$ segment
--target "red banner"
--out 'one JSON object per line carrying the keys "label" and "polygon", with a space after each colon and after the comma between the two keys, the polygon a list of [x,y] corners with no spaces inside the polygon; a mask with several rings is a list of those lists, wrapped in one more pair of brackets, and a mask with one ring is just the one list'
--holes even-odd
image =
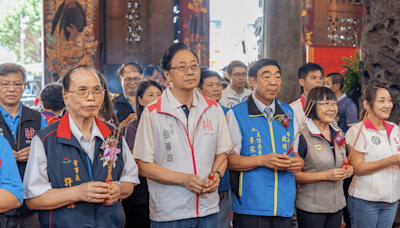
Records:
{"label": "red banner", "polygon": [[343,46],[339,47],[335,46],[322,46],[316,45],[310,47],[310,62],[318,63],[320,65],[324,68],[324,75],[328,75],[329,73],[336,72],[343,74],[346,69],[340,65],[347,63],[340,58],[345,57],[352,58],[356,50],[356,47],[351,47]]}
{"label": "red banner", "polygon": [[192,48],[197,54],[200,59],[200,63],[205,66],[209,67],[209,26],[210,22],[209,9],[209,0],[181,0],[180,5],[180,41],[186,44]]}

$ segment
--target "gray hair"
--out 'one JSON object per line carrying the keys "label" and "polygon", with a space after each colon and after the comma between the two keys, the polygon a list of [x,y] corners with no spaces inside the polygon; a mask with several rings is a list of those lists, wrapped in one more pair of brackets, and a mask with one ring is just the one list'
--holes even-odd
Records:
{"label": "gray hair", "polygon": [[26,72],[24,68],[20,65],[12,63],[3,63],[5,64],[0,64],[0,76],[4,76],[4,77],[11,73],[18,73],[18,72],[22,74],[23,78],[23,82],[26,83],[27,79]]}
{"label": "gray hair", "polygon": [[72,73],[80,69],[84,69],[90,71],[96,76],[99,81],[100,86],[101,84],[101,83],[100,79],[95,70],[91,67],[86,65],[81,65],[83,66],[76,66],[70,69],[66,72],[61,80],[61,82],[63,89],[63,93],[68,92],[70,87],[71,79],[70,80]]}

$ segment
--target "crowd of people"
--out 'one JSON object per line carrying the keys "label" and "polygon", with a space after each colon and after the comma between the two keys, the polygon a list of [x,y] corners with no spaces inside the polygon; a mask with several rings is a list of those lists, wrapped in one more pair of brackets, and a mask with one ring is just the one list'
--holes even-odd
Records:
{"label": "crowd of people", "polygon": [[137,62],[126,62],[115,72],[122,85],[122,93],[113,98],[108,89],[106,79],[102,74],[87,66],[79,66],[68,70],[58,83],[47,84],[40,93],[41,113],[23,106],[21,100],[26,84],[26,73],[22,66],[10,63],[0,65],[0,196],[0,228],[21,227],[78,227],[227,228],[255,228],[260,227],[283,228],[340,228],[343,218],[348,228],[392,228],[400,196],[400,138],[398,125],[387,121],[393,107],[391,91],[383,84],[369,84],[362,93],[363,108],[359,114],[357,105],[343,93],[344,77],[339,73],[331,73],[325,76],[323,68],[315,63],[304,64],[298,71],[299,83],[304,91],[299,99],[289,105],[277,99],[283,83],[287,83],[285,72],[274,59],[260,59],[249,67],[241,61],[232,61],[224,70],[225,76],[201,66],[197,54],[183,43],[171,45],[162,58],[160,65],[143,66]]}

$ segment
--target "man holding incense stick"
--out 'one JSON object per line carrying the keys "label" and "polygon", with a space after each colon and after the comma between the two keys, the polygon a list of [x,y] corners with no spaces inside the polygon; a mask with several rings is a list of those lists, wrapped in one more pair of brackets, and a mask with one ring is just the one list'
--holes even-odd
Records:
{"label": "man holding incense stick", "polygon": [[196,53],[183,43],[179,43],[171,46],[164,55],[161,62],[164,74],[168,81],[172,82],[172,86],[167,88],[161,97],[146,107],[141,115],[133,152],[139,167],[141,175],[147,178],[150,197],[150,218],[152,227],[178,227],[211,228],[217,227],[217,217],[219,200],[218,187],[228,162],[223,159],[231,144],[226,121],[223,110],[217,102],[202,95],[195,89],[199,84],[200,74],[199,59]]}
{"label": "man holding incense stick", "polygon": [[127,197],[132,193],[134,185],[139,183],[138,176],[138,168],[125,140],[114,127],[103,122],[96,117],[102,105],[104,96],[104,90],[101,86],[99,78],[92,68],[85,66],[81,66],[69,70],[62,79],[64,102],[68,111],[59,121],[38,132],[32,142],[24,183],[25,189],[24,198],[29,209],[39,210],[39,216],[41,227],[94,227],[98,228],[123,227],[125,220],[123,209],[119,200]]}
{"label": "man holding incense stick", "polygon": [[231,172],[232,198],[234,217],[233,222],[234,228],[257,227],[290,228],[294,211],[296,188],[293,172],[299,172],[303,166],[304,162],[297,152],[297,138],[294,144],[294,153],[288,153],[298,128],[293,116],[293,110],[286,104],[276,99],[280,91],[282,81],[281,70],[277,62],[269,59],[261,59],[252,65],[252,71],[257,72],[250,79],[255,86],[255,90],[248,100],[233,107],[227,114],[229,132],[232,140],[239,143],[229,158],[228,168]]}

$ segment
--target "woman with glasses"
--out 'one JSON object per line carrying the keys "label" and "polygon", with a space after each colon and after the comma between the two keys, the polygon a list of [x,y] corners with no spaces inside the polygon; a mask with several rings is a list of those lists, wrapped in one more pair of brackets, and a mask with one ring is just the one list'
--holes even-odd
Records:
{"label": "woman with glasses", "polygon": [[100,79],[92,68],[85,66],[80,66],[67,71],[62,80],[64,102],[68,111],[59,121],[42,130],[33,138],[26,170],[27,175],[24,181],[25,190],[24,196],[27,206],[33,210],[38,210],[41,227],[92,227],[103,228],[124,226],[125,218],[122,206],[119,200],[127,197],[132,193],[134,185],[139,183],[138,174],[138,168],[134,160],[124,137],[116,133],[117,129],[103,122],[96,117],[104,101],[104,89],[101,85]]}
{"label": "woman with glasses", "polygon": [[335,119],[338,112],[338,104],[335,94],[329,89],[325,87],[315,87],[309,91],[306,101],[305,107],[315,102],[311,109],[309,116],[311,119],[301,131],[298,153],[304,160],[304,166],[301,172],[294,173],[298,187],[296,204],[297,212],[297,216],[299,228],[340,228],[341,226],[343,209],[346,205],[343,189],[343,180],[349,177],[353,174],[353,167],[348,165],[347,169],[343,167],[343,163],[346,159],[346,147],[343,132],[339,129],[334,127],[332,124]]}
{"label": "woman with glasses", "polygon": [[[400,161],[400,148],[399,127],[395,124],[387,121],[393,108],[393,102],[390,90],[385,86],[381,84],[371,84],[366,87],[363,93],[363,103],[364,109],[360,115],[361,119],[367,111],[368,112],[364,120],[364,128],[361,122],[352,127],[347,131],[346,136],[347,145],[349,150],[354,149],[350,162],[354,169],[354,176],[349,188],[348,207],[352,228],[391,228],[395,219],[398,203],[400,196],[400,173],[399,169]],[[356,145],[355,142],[361,127],[361,132]]]}
{"label": "woman with glasses", "polygon": [[224,175],[227,163],[226,161],[222,162],[226,152],[231,144],[224,112],[217,102],[207,98],[199,93],[196,88],[199,83],[200,78],[199,59],[194,51],[181,42],[173,45],[167,50],[162,59],[162,67],[167,80],[172,82],[172,86],[167,88],[159,99],[146,107],[141,115],[133,152],[135,158],[140,168],[141,175],[147,179],[150,198],[150,213],[151,227],[183,227],[212,228],[216,227],[219,200],[218,189],[220,178]]}

